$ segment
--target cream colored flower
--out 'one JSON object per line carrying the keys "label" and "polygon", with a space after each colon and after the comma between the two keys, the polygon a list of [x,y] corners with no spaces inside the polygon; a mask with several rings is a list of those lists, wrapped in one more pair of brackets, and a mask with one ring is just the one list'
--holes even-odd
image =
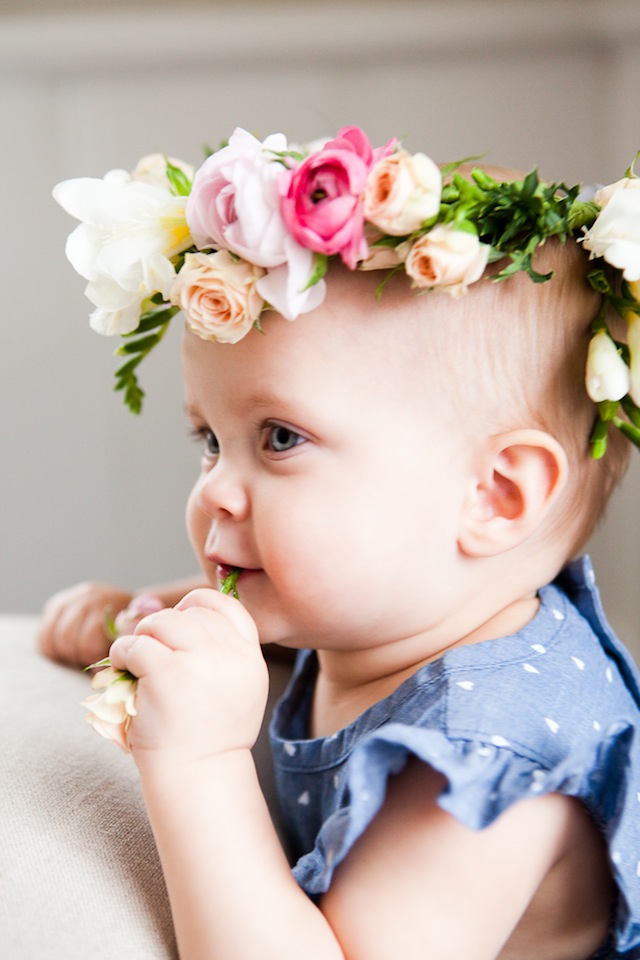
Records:
{"label": "cream colored flower", "polygon": [[604,209],[614,194],[621,190],[640,190],[640,178],[636,177],[625,177],[612,184],[600,188],[594,195],[593,200],[602,209]]}
{"label": "cream colored flower", "polygon": [[81,705],[88,710],[87,720],[94,729],[107,739],[111,740],[125,752],[130,752],[127,736],[127,731],[132,717],[137,713],[135,703],[137,680],[126,673],[116,670],[109,666],[95,674],[91,681],[91,688],[103,691],[85,698]]}
{"label": "cream colored flower", "polygon": [[592,400],[597,403],[604,401],[618,401],[628,393],[630,382],[629,369],[620,354],[614,342],[606,331],[602,330],[593,336],[589,344],[585,380],[587,393]]}
{"label": "cream colored flower", "polygon": [[184,266],[178,275],[170,293],[171,302],[179,306],[184,313],[188,327],[202,339],[234,344],[246,335],[260,315],[264,305],[263,297],[257,292],[256,283],[265,273],[264,269],[233,257],[226,249],[212,254],[186,254]]}
{"label": "cream colored flower", "polygon": [[627,339],[630,355],[630,383],[628,392],[636,405],[640,407],[640,315],[636,314],[627,314],[627,320],[628,324]]}
{"label": "cream colored flower", "polygon": [[474,282],[482,276],[488,260],[489,246],[481,243],[475,234],[459,230],[447,225],[438,225],[415,241],[411,246],[406,259],[405,268],[415,287],[442,289],[457,299],[465,293],[469,284]]}
{"label": "cream colored flower", "polygon": [[167,175],[167,160],[184,174],[187,180],[193,181],[195,170],[193,166],[178,159],[159,153],[154,153],[142,157],[131,174],[131,179],[144,182],[162,189],[171,192],[171,185]]}
{"label": "cream colored flower", "polygon": [[435,163],[425,155],[420,153],[412,155],[405,151],[398,151],[383,158],[375,164],[368,176],[364,197],[364,218],[388,235],[404,236],[418,230],[425,221],[437,214],[440,203],[442,184],[441,172]]}

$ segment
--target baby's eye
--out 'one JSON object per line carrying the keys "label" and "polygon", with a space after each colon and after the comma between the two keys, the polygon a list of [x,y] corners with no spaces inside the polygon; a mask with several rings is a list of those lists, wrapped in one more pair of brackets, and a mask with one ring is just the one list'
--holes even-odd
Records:
{"label": "baby's eye", "polygon": [[269,450],[277,453],[286,452],[303,443],[306,442],[305,438],[290,428],[283,425],[276,425],[268,426],[266,433],[266,444]]}
{"label": "baby's eye", "polygon": [[210,457],[217,457],[219,454],[219,446],[216,435],[209,428],[197,426],[191,430],[191,435],[198,444],[202,445],[204,454]]}
{"label": "baby's eye", "polygon": [[216,435],[210,430],[208,429],[203,431],[204,451],[210,457],[218,456],[220,451],[218,441]]}

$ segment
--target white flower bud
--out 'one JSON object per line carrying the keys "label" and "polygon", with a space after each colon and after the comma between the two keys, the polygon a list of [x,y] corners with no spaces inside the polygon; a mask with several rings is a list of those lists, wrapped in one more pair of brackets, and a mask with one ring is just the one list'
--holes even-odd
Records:
{"label": "white flower bud", "polygon": [[612,401],[619,401],[629,390],[630,377],[629,369],[619,353],[615,344],[606,331],[602,330],[593,336],[589,345],[585,381],[588,395],[596,403],[607,400]]}

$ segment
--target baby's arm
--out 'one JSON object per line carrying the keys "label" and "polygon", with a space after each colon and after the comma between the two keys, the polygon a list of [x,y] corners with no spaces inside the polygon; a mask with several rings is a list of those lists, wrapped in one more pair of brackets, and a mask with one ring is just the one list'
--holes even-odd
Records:
{"label": "baby's arm", "polygon": [[112,638],[107,637],[106,624],[107,615],[113,617],[128,606],[135,595],[152,594],[158,597],[168,606],[173,606],[188,592],[205,583],[202,575],[139,590],[134,594],[110,584],[91,582],[84,582],[61,591],[49,598],[43,609],[37,633],[37,643],[41,652],[52,659],[83,667],[99,660],[107,654]]}
{"label": "baby's arm", "polygon": [[152,615],[140,623],[135,636],[119,639],[110,650],[113,665],[138,675],[138,712],[129,729],[129,741],[141,775],[144,796],[165,873],[182,960],[241,960],[298,959],[402,960],[494,960],[543,881],[567,849],[572,801],[556,796],[521,802],[486,830],[474,834],[440,809],[434,800],[442,785],[440,776],[416,761],[392,781],[384,808],[337,871],[334,884],[318,909],[295,884],[274,831],[250,754],[264,711],[267,677],[253,621],[237,602],[209,591],[199,591],[180,602],[177,609]]}

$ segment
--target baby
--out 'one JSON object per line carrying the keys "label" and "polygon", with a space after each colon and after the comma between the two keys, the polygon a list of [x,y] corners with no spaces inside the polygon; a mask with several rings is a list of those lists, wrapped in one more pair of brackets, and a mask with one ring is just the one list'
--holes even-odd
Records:
{"label": "baby", "polygon": [[[617,397],[602,398],[598,413],[584,388],[584,370],[610,393],[610,380],[594,358],[589,331],[603,299],[587,281],[588,257],[576,240],[550,237],[523,272],[492,282],[509,260],[487,266],[488,251],[465,276],[419,279],[432,264],[414,263],[418,286],[448,290],[420,296],[407,280],[410,250],[388,237],[415,238],[416,226],[367,219],[366,232],[313,239],[312,207],[301,216],[293,178],[309,175],[310,162],[282,154],[281,217],[289,225],[296,207],[296,245],[315,252],[312,301],[296,314],[288,301],[231,335],[206,328],[207,311],[220,317],[220,289],[203,290],[201,253],[189,253],[166,301],[185,309],[184,378],[186,412],[202,448],[202,467],[187,506],[188,533],[206,579],[215,587],[236,567],[240,600],[203,587],[143,621],[110,647],[111,664],[138,677],[136,708],[127,733],[164,869],[181,958],[297,958],[521,960],[640,957],[640,696],[638,671],[604,621],[588,559],[577,559],[628,461],[628,429],[608,430],[606,456],[593,459],[589,439],[602,445],[609,423],[621,424]],[[272,643],[299,651],[293,679],[272,720],[271,737],[283,811],[297,860],[292,872],[274,830],[250,753],[263,719],[268,679],[260,645]],[[279,268],[238,252],[230,232],[215,236],[198,217],[208,202],[196,177],[186,214],[196,248],[225,253],[215,269],[235,270],[244,258],[255,272],[233,287],[274,304]],[[394,143],[368,159],[367,173],[400,152]],[[313,204],[335,199],[326,180],[315,180]],[[418,222],[436,231],[440,195],[431,214],[421,209]],[[286,263],[291,274],[298,251],[292,242]],[[432,174],[413,173],[420,186]],[[532,283],[533,272],[554,277]]]}

